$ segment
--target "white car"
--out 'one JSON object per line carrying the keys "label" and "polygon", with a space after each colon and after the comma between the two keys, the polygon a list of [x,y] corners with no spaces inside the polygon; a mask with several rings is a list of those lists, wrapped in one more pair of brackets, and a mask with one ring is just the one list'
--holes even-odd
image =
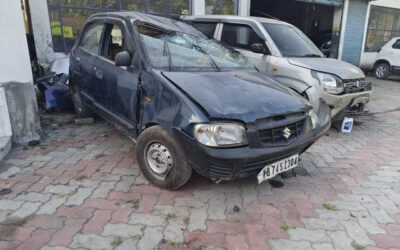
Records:
{"label": "white car", "polygon": [[[372,85],[365,80],[365,75],[358,67],[342,61],[324,57],[321,51],[309,40],[305,34],[291,24],[272,19],[257,17],[224,16],[218,15],[207,15],[203,16],[186,16],[181,18],[206,35],[232,47],[239,51],[248,58],[260,71],[265,72],[280,83],[296,91],[310,100],[315,110],[319,110],[320,102],[324,101],[331,109],[331,116],[335,116],[341,111],[361,112],[369,101],[372,91]],[[336,117],[340,121],[341,115]]]}
{"label": "white car", "polygon": [[375,74],[378,79],[385,79],[392,75],[400,75],[400,37],[396,37],[391,40],[380,49],[374,63]]}

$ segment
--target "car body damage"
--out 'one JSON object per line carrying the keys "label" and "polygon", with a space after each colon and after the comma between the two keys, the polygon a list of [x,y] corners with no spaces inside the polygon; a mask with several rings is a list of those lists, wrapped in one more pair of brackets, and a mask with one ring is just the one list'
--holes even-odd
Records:
{"label": "car body damage", "polygon": [[[308,101],[293,91],[283,86],[255,69],[244,56],[214,40],[210,40],[190,26],[175,20],[133,12],[95,14],[89,18],[82,34],[71,52],[70,85],[76,111],[81,117],[95,111],[137,142],[136,155],[141,170],[152,183],[163,188],[177,189],[189,180],[193,169],[202,175],[214,179],[232,180],[237,178],[257,176],[259,182],[266,180],[283,171],[287,171],[297,165],[298,156],[316,141],[330,126],[330,108],[322,101],[318,112],[314,111]],[[241,172],[249,163],[252,171]],[[269,172],[268,164],[272,164],[274,172]],[[281,169],[277,167],[276,161],[280,161]]]}

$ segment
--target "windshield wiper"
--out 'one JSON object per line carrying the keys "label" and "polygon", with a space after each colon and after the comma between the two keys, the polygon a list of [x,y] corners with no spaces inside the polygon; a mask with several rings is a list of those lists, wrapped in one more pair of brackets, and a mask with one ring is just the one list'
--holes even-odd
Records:
{"label": "windshield wiper", "polygon": [[307,54],[300,56],[303,57],[316,57],[320,58],[321,56],[319,54],[315,54],[309,53],[311,54]]}
{"label": "windshield wiper", "polygon": [[197,46],[199,45],[192,44],[193,48],[194,48],[204,54],[208,56],[208,57],[212,63],[213,68],[217,70],[217,71],[221,71],[221,70],[216,63],[209,54],[205,52],[202,48],[203,47]]}

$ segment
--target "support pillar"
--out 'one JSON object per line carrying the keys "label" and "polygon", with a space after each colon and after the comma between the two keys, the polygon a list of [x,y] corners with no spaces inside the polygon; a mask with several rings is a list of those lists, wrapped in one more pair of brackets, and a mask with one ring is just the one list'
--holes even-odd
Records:
{"label": "support pillar", "polygon": [[10,134],[9,127],[11,127],[12,139],[13,143],[25,144],[30,141],[40,139],[40,126],[38,108],[34,88],[30,61],[21,5],[21,1],[0,1],[0,33],[5,35],[0,40],[0,67],[1,71],[0,78],[0,103],[1,105],[0,118],[2,125],[0,133]]}

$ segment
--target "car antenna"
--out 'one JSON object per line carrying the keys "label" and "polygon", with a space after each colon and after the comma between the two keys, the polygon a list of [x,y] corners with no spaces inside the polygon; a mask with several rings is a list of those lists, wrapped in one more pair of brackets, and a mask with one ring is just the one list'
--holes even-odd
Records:
{"label": "car antenna", "polygon": [[257,12],[265,16],[276,20],[281,21],[281,20],[273,16],[261,11],[257,10],[254,11]]}

